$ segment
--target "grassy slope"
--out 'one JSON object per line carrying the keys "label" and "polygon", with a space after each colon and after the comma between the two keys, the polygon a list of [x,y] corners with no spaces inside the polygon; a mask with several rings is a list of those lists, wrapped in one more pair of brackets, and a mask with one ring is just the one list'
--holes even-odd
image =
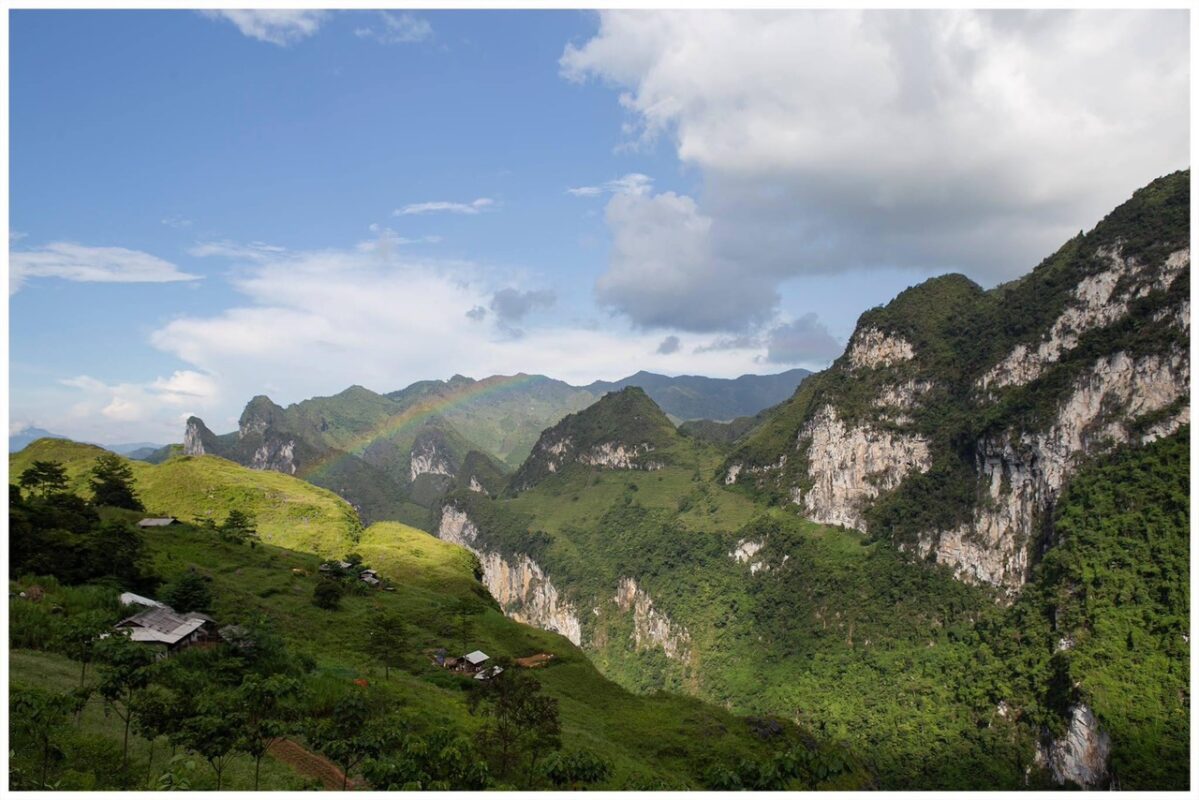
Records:
{"label": "grassy slope", "polygon": [[[255,515],[262,541],[329,556],[340,555],[356,539],[361,529],[351,507],[334,493],[281,473],[251,470],[215,456],[180,456],[158,465],[128,460],[147,515],[174,516],[187,522],[210,515],[220,522],[232,507]],[[42,439],[10,458],[10,471],[14,478],[35,460],[57,461],[66,467],[72,491],[89,497],[88,476],[97,456],[107,453],[100,448],[64,440]]]}
{"label": "grassy slope", "polygon": [[[673,695],[635,696],[600,675],[584,654],[560,636],[514,623],[501,613],[473,575],[474,560],[466,551],[399,523],[379,523],[363,531],[355,544],[335,513],[327,515],[327,534],[296,536],[298,542],[320,544],[323,554],[341,553],[352,546],[394,583],[397,591],[345,597],[341,611],[324,612],[311,604],[319,556],[268,546],[231,545],[189,525],[146,531],[157,572],[169,579],[192,567],[212,579],[215,597],[214,616],[223,624],[266,614],[295,651],[309,655],[329,679],[347,681],[362,675],[381,681],[383,672],[364,654],[361,631],[368,615],[378,607],[401,613],[413,630],[408,671],[395,673],[387,683],[397,703],[418,714],[446,717],[470,729],[474,724],[465,709],[465,691],[472,682],[434,668],[421,652],[441,645],[453,651],[461,646],[450,609],[462,598],[472,599],[479,609],[467,643],[494,656],[520,657],[543,651],[556,653],[554,665],[537,673],[547,691],[560,701],[566,747],[588,747],[611,759],[616,764],[611,786],[620,786],[637,776],[681,786],[695,783],[702,769],[715,762],[770,753],[769,747],[750,734],[746,721],[696,699]],[[232,481],[243,489],[264,478],[278,493],[289,487],[302,498],[329,495],[287,476],[250,471],[217,458],[180,459],[162,467],[135,466],[139,492],[157,511],[185,517],[189,514],[163,504],[173,497],[189,503],[193,490],[168,487],[168,481]],[[58,656],[20,651],[9,660],[14,682],[42,685],[42,671],[74,675],[74,667]],[[60,457],[78,483],[91,462],[92,448],[67,445],[35,447],[31,458]],[[249,510],[259,513],[268,506],[254,493],[212,494],[201,488],[199,495],[215,505],[227,499],[250,501]],[[297,784],[273,772],[276,789]],[[288,537],[286,525],[271,534],[276,541]],[[25,461],[14,455],[11,465],[18,474]],[[220,517],[228,508],[214,508]]]}

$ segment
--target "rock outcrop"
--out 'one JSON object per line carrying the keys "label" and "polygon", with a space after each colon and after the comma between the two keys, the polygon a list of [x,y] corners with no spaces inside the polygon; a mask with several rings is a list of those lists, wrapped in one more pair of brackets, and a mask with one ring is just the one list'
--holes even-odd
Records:
{"label": "rock outcrop", "polygon": [[799,433],[797,449],[806,449],[809,487],[793,495],[794,501],[803,507],[805,515],[818,522],[865,528],[863,513],[866,502],[895,487],[910,473],[927,471],[930,465],[929,444],[919,436],[876,429],[866,425],[845,426],[832,406],[824,406]]}
{"label": "rock outcrop", "polygon": [[903,338],[885,333],[877,328],[870,327],[859,331],[852,341],[849,348],[849,357],[851,365],[855,368],[874,368],[885,367],[911,360],[915,354],[912,345]]}
{"label": "rock outcrop", "polygon": [[641,588],[634,578],[625,577],[620,579],[613,601],[622,612],[632,613],[634,627],[632,636],[636,649],[660,648],[668,658],[686,662],[691,659],[690,636],[686,629],[673,623],[667,615],[656,608],[650,595]]}
{"label": "rock outcrop", "polygon": [[1047,734],[1039,745],[1037,756],[1040,765],[1047,767],[1054,781],[1061,785],[1072,783],[1084,789],[1103,789],[1110,783],[1108,764],[1111,748],[1110,736],[1100,729],[1098,721],[1090,708],[1082,703],[1069,708],[1070,721],[1065,734],[1056,740]]}
{"label": "rock outcrop", "polygon": [[1189,420],[1189,402],[1145,432],[1138,432],[1134,422],[1145,415],[1166,410],[1189,398],[1189,358],[1184,350],[1177,349],[1163,356],[1153,355],[1135,359],[1122,352],[1098,360],[1073,386],[1073,391],[1061,405],[1051,426],[1041,432],[1012,430],[1001,438],[980,440],[976,449],[977,471],[986,487],[985,500],[977,506],[971,522],[958,528],[922,537],[917,547],[920,553],[952,567],[961,578],[995,585],[1013,595],[1028,578],[1031,567],[1032,547],[1038,537],[1038,528],[1082,458],[1128,441],[1139,443],[1172,433]]}
{"label": "rock outcrop", "polygon": [[479,530],[466,512],[450,505],[443,508],[437,534],[439,538],[466,548],[478,556],[483,572],[483,582],[508,616],[520,622],[561,634],[577,645],[581,644],[582,634],[579,616],[574,605],[564,600],[553,583],[538,564],[526,555],[508,557],[498,552],[484,548],[479,540]]}

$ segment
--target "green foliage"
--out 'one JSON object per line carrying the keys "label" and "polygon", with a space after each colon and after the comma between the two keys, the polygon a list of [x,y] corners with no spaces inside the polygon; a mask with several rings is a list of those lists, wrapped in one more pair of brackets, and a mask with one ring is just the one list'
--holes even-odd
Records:
{"label": "green foliage", "polygon": [[380,611],[371,617],[366,630],[368,652],[384,666],[385,676],[389,676],[390,669],[402,666],[407,645],[407,627],[404,619],[400,614],[384,611]]}
{"label": "green foliage", "polygon": [[126,461],[115,454],[104,454],[97,458],[91,472],[90,488],[96,505],[139,511],[145,510],[133,487],[133,472]]}
{"label": "green foliage", "polygon": [[66,469],[58,462],[36,460],[20,474],[19,483],[22,489],[35,490],[43,497],[53,493],[65,491],[67,486]]}
{"label": "green foliage", "polygon": [[340,582],[326,579],[318,582],[313,591],[313,603],[319,608],[330,611],[334,611],[340,608],[341,599],[345,592]]}
{"label": "green foliage", "polygon": [[546,776],[555,787],[561,789],[579,789],[586,785],[601,783],[609,779],[612,772],[612,763],[589,750],[571,750],[551,753],[544,765],[543,770]]}
{"label": "green foliage", "polygon": [[541,684],[532,676],[509,667],[500,674],[482,683],[472,694],[470,700],[471,710],[484,720],[479,736],[479,741],[496,775],[510,778],[524,764],[526,781],[532,782],[540,759],[561,746],[561,727],[557,700],[541,693]]}
{"label": "green foliage", "polygon": [[231,509],[226,518],[219,528],[220,535],[228,542],[241,543],[252,537],[258,536],[254,518],[238,509]]}
{"label": "green foliage", "polygon": [[205,612],[210,611],[212,600],[212,593],[207,581],[197,572],[193,570],[188,570],[166,585],[163,589],[161,595],[162,601],[179,613],[194,611]]}

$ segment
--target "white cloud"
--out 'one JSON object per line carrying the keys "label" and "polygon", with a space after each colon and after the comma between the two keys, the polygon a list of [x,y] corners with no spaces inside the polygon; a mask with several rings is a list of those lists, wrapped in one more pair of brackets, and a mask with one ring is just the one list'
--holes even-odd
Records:
{"label": "white cloud", "polygon": [[236,26],[241,33],[248,37],[281,46],[288,46],[314,35],[330,12],[318,10],[298,10],[264,9],[248,10],[218,9],[199,12],[210,18],[227,20]]}
{"label": "white cloud", "polygon": [[160,220],[163,225],[176,229],[182,229],[191,227],[193,223],[191,219],[178,215],[173,215]]}
{"label": "white cloud", "polygon": [[216,257],[239,261],[262,262],[280,257],[287,252],[284,248],[260,242],[253,242],[246,244],[233,242],[228,240],[198,242],[188,250],[189,254],[196,257]]}
{"label": "white cloud", "polygon": [[117,247],[92,247],[58,241],[33,250],[10,251],[10,294],[17,293],[30,278],[56,278],[78,282],[127,283],[154,283],[199,280],[201,276],[182,272],[176,265],[145,252]]}
{"label": "white cloud", "polygon": [[[658,217],[666,239],[678,237],[680,226],[703,227],[674,257],[661,247],[654,263],[686,297],[657,291],[661,304],[612,289],[631,282],[620,250],[597,290],[637,323],[735,328],[753,320],[753,304],[743,303],[741,312],[698,311],[693,306],[719,301],[706,282],[733,265],[760,301],[788,278],[857,267],[964,271],[987,285],[1021,274],[1153,178],[1189,164],[1189,44],[1186,12],[966,12],[646,12],[604,11],[597,34],[581,46],[567,45],[561,60],[563,77],[576,81],[595,79],[618,90],[632,144],[670,143],[682,165],[700,175],[702,191],[694,197],[668,197],[658,205],[678,210]],[[608,208],[613,237],[656,238],[643,219]],[[597,196],[599,187],[581,187],[583,196]]]}
{"label": "white cloud", "polygon": [[182,429],[181,418],[213,408],[220,398],[218,382],[214,376],[190,370],[179,370],[166,377],[160,377],[146,383],[124,382],[111,384],[87,375],[83,375],[61,380],[60,384],[70,390],[66,400],[67,409],[58,413],[43,408],[43,416],[48,415],[47,425],[81,439],[110,442],[152,436],[162,439],[179,440]]}
{"label": "white cloud", "polygon": [[[640,368],[728,376],[740,375],[751,358],[744,352],[658,352],[663,336],[624,328],[545,319],[514,336],[511,323],[551,301],[548,289],[520,287],[519,277],[471,264],[401,258],[393,253],[390,259],[351,248],[311,252],[284,251],[275,258],[248,264],[231,281],[245,301],[218,314],[181,316],[153,332],[150,343],[186,363],[188,371],[217,380],[221,401],[212,412],[213,420],[235,419],[242,405],[255,394],[266,392],[280,403],[336,392],[356,382],[381,392],[398,389],[414,381],[460,373],[481,377],[497,373],[538,372],[578,383],[622,377]],[[171,409],[160,403],[162,418],[174,425]],[[179,395],[189,385],[181,380],[173,383]]]}
{"label": "white cloud", "polygon": [[648,194],[652,189],[652,178],[640,173],[629,173],[621,177],[608,181],[598,186],[585,186],[568,188],[566,193],[579,197],[594,197],[605,193],[620,194]]}
{"label": "white cloud", "polygon": [[740,265],[722,257],[715,249],[712,232],[713,219],[702,214],[692,198],[667,192],[656,195],[623,193],[613,195],[607,204],[605,217],[612,234],[609,268],[598,280],[595,294],[600,303],[625,313],[635,324],[647,328],[675,328],[691,331],[709,331],[735,328],[769,318],[779,298],[773,283],[759,275],[741,270]]}
{"label": "white cloud", "polygon": [[394,13],[380,10],[379,15],[382,21],[382,26],[377,28],[369,26],[359,28],[354,31],[358,37],[372,39],[383,44],[393,44],[416,43],[432,38],[433,32],[431,24],[425,19],[409,13]]}
{"label": "white cloud", "polygon": [[393,212],[395,216],[435,213],[476,214],[494,205],[494,199],[484,197],[476,199],[468,203],[443,201],[434,201],[409,204]]}

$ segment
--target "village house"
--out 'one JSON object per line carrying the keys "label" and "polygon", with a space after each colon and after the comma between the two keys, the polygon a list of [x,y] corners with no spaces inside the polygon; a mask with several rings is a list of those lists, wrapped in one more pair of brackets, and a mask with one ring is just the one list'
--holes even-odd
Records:
{"label": "village house", "polygon": [[[119,622],[115,627],[119,630],[128,630],[130,640],[161,649],[160,657],[194,646],[215,643],[221,641],[213,618],[198,612],[177,613],[169,607],[145,597],[137,599],[157,604]],[[136,601],[130,605],[143,605]]]}

